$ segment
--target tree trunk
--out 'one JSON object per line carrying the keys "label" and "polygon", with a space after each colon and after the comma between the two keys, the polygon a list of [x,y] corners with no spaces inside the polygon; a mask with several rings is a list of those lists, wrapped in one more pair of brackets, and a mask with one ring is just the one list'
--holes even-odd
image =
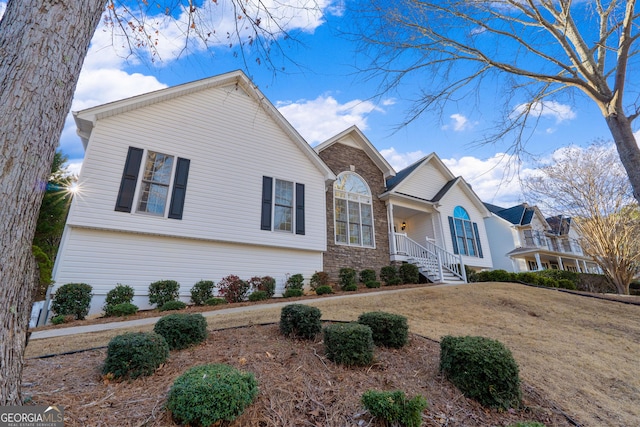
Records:
{"label": "tree trunk", "polygon": [[636,200],[640,203],[640,149],[633,133],[629,119],[625,115],[621,114],[611,114],[606,117],[606,121],[615,142],[620,159],[626,171],[633,189],[633,194]]}
{"label": "tree trunk", "polygon": [[105,4],[104,0],[10,0],[0,24],[0,115],[2,126],[0,137],[0,262],[0,406],[22,404],[20,389],[26,334],[33,293],[37,287],[36,267],[31,247],[40,205],[55,152],[73,96],[84,58]]}

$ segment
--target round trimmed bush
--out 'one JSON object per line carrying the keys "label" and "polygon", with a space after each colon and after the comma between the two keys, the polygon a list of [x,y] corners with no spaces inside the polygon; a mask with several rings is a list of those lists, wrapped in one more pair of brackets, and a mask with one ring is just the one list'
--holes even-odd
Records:
{"label": "round trimmed bush", "polygon": [[371,327],[357,323],[341,323],[327,326],[324,330],[324,336],[325,352],[328,359],[334,362],[348,366],[363,366],[368,365],[372,362],[374,345]]}
{"label": "round trimmed bush", "polygon": [[131,315],[137,313],[139,308],[135,305],[129,302],[124,302],[126,303],[122,303],[114,305],[109,307],[110,316],[124,316]]}
{"label": "round trimmed bush", "polygon": [[51,322],[53,325],[57,325],[64,324],[66,320],[66,316],[64,315],[58,315],[51,318]]}
{"label": "round trimmed bush", "polygon": [[360,282],[365,283],[365,284],[370,281],[375,281],[376,279],[376,274],[375,270],[371,269],[366,269],[361,271],[360,272],[359,276],[360,278]]}
{"label": "round trimmed bush", "polygon": [[420,427],[422,424],[422,413],[427,406],[427,402],[423,395],[419,395],[409,400],[403,391],[398,390],[392,391],[384,391],[366,390],[361,399],[363,405],[370,413],[374,417],[384,420],[390,425],[394,423],[408,427]]}
{"label": "round trimmed bush", "polygon": [[164,337],[171,350],[177,350],[186,348],[191,345],[199,343],[205,340],[207,336],[207,324],[205,319],[200,313],[191,314],[178,313],[165,316],[159,319],[154,326],[154,332]]}
{"label": "round trimmed bush", "polygon": [[150,304],[156,304],[158,308],[162,307],[167,302],[177,300],[179,296],[179,290],[180,286],[178,282],[173,280],[163,280],[154,282],[149,285],[149,300]]}
{"label": "round trimmed bush", "polygon": [[418,283],[419,279],[419,270],[417,266],[413,264],[409,263],[404,263],[399,267],[399,271],[400,277],[403,283],[408,284],[414,284]]}
{"label": "round trimmed bush", "polygon": [[230,303],[244,302],[248,295],[250,289],[250,285],[248,282],[241,279],[235,275],[230,275],[223,278],[218,284],[218,293]]}
{"label": "round trimmed bush", "polygon": [[257,290],[255,291],[249,295],[248,299],[253,302],[257,301],[261,301],[269,299],[269,297],[266,291]]}
{"label": "round trimmed bush", "polygon": [[333,293],[333,289],[328,285],[323,285],[316,288],[315,291],[317,295],[331,294]]}
{"label": "round trimmed bush", "polygon": [[116,314],[112,312],[113,308],[118,305],[132,302],[134,295],[134,290],[131,286],[118,284],[106,294],[104,309],[105,316],[118,316],[122,314]]}
{"label": "round trimmed bush", "polygon": [[321,312],[318,308],[300,304],[290,304],[282,308],[279,329],[283,335],[297,337],[307,339],[313,339],[322,330],[321,321]]}
{"label": "round trimmed bush", "polygon": [[408,340],[408,329],[407,318],[400,315],[383,312],[368,312],[360,315],[358,319],[358,323],[369,326],[372,331],[372,337],[375,344],[379,346],[383,346],[393,348],[400,348],[407,344]]}
{"label": "round trimmed bush", "polygon": [[328,286],[329,284],[329,277],[328,273],[324,272],[320,271],[322,272],[316,272],[311,276],[310,281],[310,286],[312,290],[316,290],[319,287],[324,286]]}
{"label": "round trimmed bush", "polygon": [[297,289],[302,290],[304,286],[304,278],[302,274],[294,274],[289,277],[286,281],[285,286],[286,289]]}
{"label": "round trimmed bush", "polygon": [[398,273],[397,269],[394,265],[391,265],[387,266],[381,267],[380,276],[381,281],[384,281],[386,285],[390,285],[390,282],[395,280],[398,279]]}
{"label": "round trimmed bush", "polygon": [[357,284],[353,283],[351,283],[343,287],[342,288],[343,291],[352,292],[359,290]]}
{"label": "round trimmed bush", "polygon": [[227,299],[214,297],[206,300],[205,303],[208,306],[214,306],[226,304],[229,303],[225,300]]}
{"label": "round trimmed bush", "polygon": [[397,286],[402,284],[402,279],[398,277],[394,278],[389,280],[385,282],[387,286]]}
{"label": "round trimmed bush", "polygon": [[372,280],[374,281],[369,281],[365,282],[365,286],[368,288],[379,288],[381,287],[381,283],[378,281]]}
{"label": "round trimmed bush", "polygon": [[62,286],[56,291],[52,304],[52,311],[57,315],[73,315],[77,319],[81,320],[85,318],[89,311],[92,295],[92,287],[84,283],[69,283]]}
{"label": "round trimmed bush", "polygon": [[301,289],[289,288],[290,289],[286,289],[283,295],[284,298],[297,297],[303,296],[305,292]]}
{"label": "round trimmed bush", "polygon": [[168,301],[163,304],[160,308],[159,310],[162,311],[172,311],[185,309],[187,305],[183,302],[178,300],[173,300],[175,301]]}
{"label": "round trimmed bush", "polygon": [[167,360],[169,353],[169,348],[166,341],[161,335],[151,332],[137,332],[135,333],[128,333],[114,337],[108,344],[107,355],[102,371],[105,375],[109,374],[116,378],[127,378],[134,379],[141,376],[147,376],[152,375],[159,366]]}
{"label": "round trimmed bush", "polygon": [[177,422],[187,425],[194,425],[209,426],[221,421],[231,421],[241,415],[244,411],[255,399],[258,393],[258,387],[257,382],[253,374],[240,371],[228,365],[222,364],[211,364],[193,367],[175,380],[169,392],[166,406]]}
{"label": "round trimmed bush", "polygon": [[356,279],[357,275],[356,271],[352,268],[341,268],[339,271],[339,276],[340,286],[342,290],[348,290],[347,288],[353,286],[351,285],[356,285],[356,290],[357,288]]}
{"label": "round trimmed bush", "polygon": [[509,349],[498,341],[487,338],[474,336],[457,337],[445,336],[441,342],[441,348],[440,369],[465,396],[476,400],[485,407],[504,409],[520,406],[521,398],[519,371],[518,367]]}
{"label": "round trimmed bush", "polygon": [[200,306],[205,304],[206,300],[213,297],[213,291],[215,287],[215,282],[208,280],[200,280],[194,284],[190,291],[191,295],[191,300],[195,305]]}

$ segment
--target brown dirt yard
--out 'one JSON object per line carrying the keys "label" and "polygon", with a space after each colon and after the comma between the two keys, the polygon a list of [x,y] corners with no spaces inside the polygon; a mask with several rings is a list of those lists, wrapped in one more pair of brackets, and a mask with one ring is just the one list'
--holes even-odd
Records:
{"label": "brown dirt yard", "polygon": [[[640,378],[638,374],[640,349],[640,307],[549,290],[504,283],[476,283],[469,285],[415,288],[372,294],[357,294],[346,299],[322,297],[308,302],[322,310],[324,320],[351,321],[363,312],[379,310],[407,315],[411,332],[427,338],[412,336],[409,347],[401,350],[376,350],[376,362],[368,368],[345,369],[324,359],[321,340],[310,343],[286,340],[278,335],[276,325],[224,330],[219,329],[279,321],[280,308],[266,304],[256,311],[235,313],[220,309],[207,317],[211,334],[206,343],[180,352],[172,352],[169,362],[152,377],[119,383],[103,383],[99,370],[106,354],[103,349],[52,358],[28,360],[25,368],[23,393],[38,404],[55,403],[63,405],[69,417],[66,425],[174,425],[163,407],[164,399],[173,379],[193,364],[223,362],[254,372],[261,386],[261,396],[234,425],[300,425],[321,426],[374,425],[358,403],[359,395],[368,388],[385,389],[401,388],[410,395],[423,394],[430,404],[423,417],[425,426],[504,426],[519,420],[539,420],[548,425],[571,425],[560,411],[583,426],[640,426]],[[527,410],[501,413],[484,410],[458,393],[437,371],[439,346],[431,340],[438,340],[445,335],[479,335],[498,339],[511,349],[520,367]],[[74,336],[32,340],[27,349],[27,357],[106,345],[111,337],[124,332],[117,330]],[[151,325],[135,329],[151,330]]]}

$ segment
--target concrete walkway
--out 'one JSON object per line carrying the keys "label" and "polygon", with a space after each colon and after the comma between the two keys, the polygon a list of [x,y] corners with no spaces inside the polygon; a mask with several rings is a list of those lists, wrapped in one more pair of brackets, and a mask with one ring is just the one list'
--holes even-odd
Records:
{"label": "concrete walkway", "polygon": [[[284,300],[278,303],[260,304],[238,307],[234,307],[199,313],[206,317],[211,317],[237,313],[257,311],[274,308],[278,309],[290,304],[311,304],[315,302],[348,299],[392,294],[406,292],[418,289],[424,289],[427,287],[416,287],[410,288],[363,293],[347,294],[332,296],[326,296],[319,298],[313,298],[298,300]],[[155,324],[162,316],[158,316],[127,321],[123,321],[52,329],[40,331],[36,331],[31,334],[30,340],[42,339],[95,332],[117,329],[123,329]],[[456,286],[460,284],[442,284],[440,285],[431,285],[427,288],[432,288],[448,286]]]}

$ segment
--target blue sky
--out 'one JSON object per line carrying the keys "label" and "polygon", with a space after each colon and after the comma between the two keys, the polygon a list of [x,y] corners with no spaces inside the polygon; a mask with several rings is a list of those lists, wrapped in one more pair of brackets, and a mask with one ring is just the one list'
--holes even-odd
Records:
{"label": "blue sky", "polygon": [[[482,147],[477,144],[496,119],[495,114],[505,101],[495,97],[495,87],[481,87],[474,103],[449,104],[443,113],[426,113],[408,125],[398,129],[412,106],[411,100],[416,94],[412,84],[403,85],[395,92],[376,97],[377,83],[366,79],[353,68],[359,59],[356,44],[339,35],[346,25],[341,9],[329,0],[320,0],[323,14],[283,8],[288,28],[300,43],[283,42],[286,53],[295,63],[284,61],[276,55],[273,62],[286,68],[276,73],[248,57],[248,67],[228,48],[224,37],[219,44],[212,43],[207,51],[195,40],[183,51],[185,39],[174,20],[160,17],[158,44],[159,58],[152,60],[143,51],[131,56],[122,46],[122,38],[101,24],[95,35],[81,74],[72,107],[73,111],[242,68],[260,89],[312,146],[321,142],[352,125],[357,125],[397,171],[432,152],[436,152],[455,175],[462,175],[484,201],[504,206],[524,202],[511,158],[504,154],[511,144],[508,140]],[[596,139],[611,139],[605,123],[596,107],[587,102],[578,102],[574,105],[560,103],[548,104],[540,112],[540,121],[527,147],[536,156],[549,157],[556,148],[572,144],[584,147]],[[83,156],[83,149],[70,114],[61,138],[61,148],[70,160],[70,169],[78,172]],[[233,25],[228,13],[219,14],[225,5],[220,1],[209,6],[206,12],[217,18],[218,35]],[[518,169],[525,180],[533,164],[527,161]],[[289,0],[278,4],[295,4],[306,0]],[[7,4],[0,2],[0,15]]]}

